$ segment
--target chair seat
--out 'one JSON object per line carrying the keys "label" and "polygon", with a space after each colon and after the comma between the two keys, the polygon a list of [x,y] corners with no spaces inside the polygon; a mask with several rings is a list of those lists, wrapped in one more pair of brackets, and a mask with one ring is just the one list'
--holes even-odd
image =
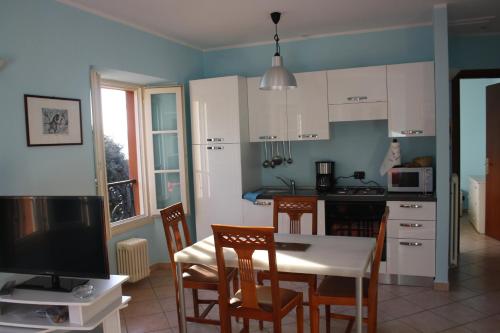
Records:
{"label": "chair seat", "polygon": [[[218,273],[217,266],[199,265],[193,265],[184,269],[183,275],[183,279],[187,281],[197,282],[214,283],[218,283]],[[236,269],[233,268],[226,268],[226,276],[232,274],[230,273]]]}
{"label": "chair seat", "polygon": [[[258,285],[256,288],[257,301],[262,310],[269,312],[273,312],[272,301],[272,290],[270,286],[262,286]],[[289,303],[290,301],[298,295],[298,292],[288,289],[280,288],[280,299],[282,307]],[[242,298],[241,288],[234,296],[230,301],[231,306],[236,307],[242,304],[241,296]]]}
{"label": "chair seat", "polygon": [[[343,298],[351,298],[355,301],[356,289],[355,282],[355,278],[334,276],[326,276],[322,281],[317,291],[320,296],[325,296]],[[363,298],[368,298],[368,293],[369,279],[363,277]]]}

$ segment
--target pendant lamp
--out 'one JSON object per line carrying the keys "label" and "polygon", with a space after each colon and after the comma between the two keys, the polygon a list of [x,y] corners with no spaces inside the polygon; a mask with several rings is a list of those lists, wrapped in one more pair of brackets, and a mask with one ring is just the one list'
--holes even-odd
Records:
{"label": "pendant lamp", "polygon": [[275,26],[275,33],[274,37],[276,49],[275,53],[272,59],[272,67],[266,71],[261,79],[259,88],[262,90],[280,90],[296,88],[297,84],[296,80],[293,74],[288,71],[283,65],[283,60],[280,54],[280,49],[278,31],[278,23],[280,20],[281,14],[282,13],[278,12],[271,13],[271,18]]}

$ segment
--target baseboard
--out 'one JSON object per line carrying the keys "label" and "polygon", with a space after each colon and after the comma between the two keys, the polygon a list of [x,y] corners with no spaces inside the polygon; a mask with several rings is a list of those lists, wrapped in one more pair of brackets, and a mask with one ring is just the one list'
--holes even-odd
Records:
{"label": "baseboard", "polygon": [[171,266],[170,267],[170,263],[157,263],[150,265],[150,271],[165,270],[170,270]]}
{"label": "baseboard", "polygon": [[434,282],[434,290],[439,291],[449,291],[450,289],[450,287],[449,282]]}

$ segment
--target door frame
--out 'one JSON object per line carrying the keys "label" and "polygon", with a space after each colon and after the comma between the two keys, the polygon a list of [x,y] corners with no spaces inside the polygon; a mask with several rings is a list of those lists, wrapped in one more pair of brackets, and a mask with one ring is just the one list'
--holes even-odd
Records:
{"label": "door frame", "polygon": [[[460,79],[491,79],[500,78],[500,68],[494,69],[471,69],[458,71],[451,81],[451,121],[450,125],[451,147],[451,172],[458,175],[458,189],[461,189],[460,178],[460,139]],[[458,257],[460,254],[460,222],[458,225]],[[459,213],[457,210],[455,213]],[[460,198],[461,203],[462,198]]]}

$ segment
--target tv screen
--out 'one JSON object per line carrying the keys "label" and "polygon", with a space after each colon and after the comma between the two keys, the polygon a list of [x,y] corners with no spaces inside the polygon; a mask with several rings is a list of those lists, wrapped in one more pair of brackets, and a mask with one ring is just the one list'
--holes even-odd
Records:
{"label": "tv screen", "polygon": [[0,197],[0,272],[22,273],[27,274],[91,278],[109,278],[109,270],[105,232],[103,204],[102,197],[92,196],[34,197]]}

